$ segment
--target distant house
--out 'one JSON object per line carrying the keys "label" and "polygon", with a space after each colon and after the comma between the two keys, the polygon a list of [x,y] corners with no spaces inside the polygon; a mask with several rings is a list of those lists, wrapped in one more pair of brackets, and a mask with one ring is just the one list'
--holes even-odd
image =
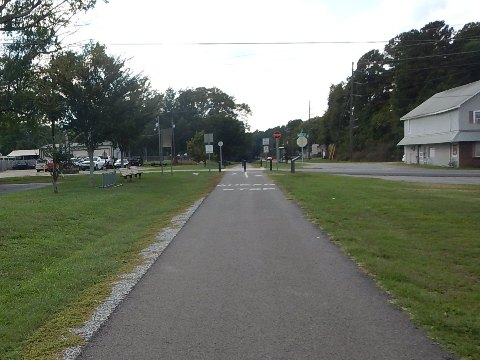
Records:
{"label": "distant house", "polygon": [[[118,148],[114,148],[112,142],[107,141],[98,145],[98,146],[94,151],[93,156],[100,156],[119,157],[118,155],[120,151]],[[85,145],[77,143],[71,143],[67,145],[61,145],[67,148],[62,150],[69,152],[72,156],[77,157],[84,157],[88,156],[88,152]],[[46,150],[51,148],[51,145],[45,145],[40,149],[41,157],[48,157],[47,153],[49,152]],[[56,147],[59,148],[61,144],[56,144]]]}
{"label": "distant house", "polygon": [[466,166],[480,167],[480,80],[472,83],[444,91],[436,94],[401,118],[404,123],[404,138],[397,144],[404,147],[405,162],[411,164],[429,164],[441,166],[468,167]]}
{"label": "distant house", "polygon": [[10,153],[6,156],[15,158],[15,160],[35,160],[39,158],[39,149],[30,149],[28,150],[15,150]]}

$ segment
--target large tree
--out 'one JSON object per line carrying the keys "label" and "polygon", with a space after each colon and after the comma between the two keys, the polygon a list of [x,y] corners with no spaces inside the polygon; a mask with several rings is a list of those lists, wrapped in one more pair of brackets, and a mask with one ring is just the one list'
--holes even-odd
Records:
{"label": "large tree", "polygon": [[113,121],[120,108],[124,109],[126,103],[132,104],[140,93],[147,90],[146,81],[130,77],[124,66],[123,60],[109,56],[105,51],[105,47],[98,44],[90,44],[84,47],[83,53],[79,54],[68,52],[56,57],[51,64],[51,73],[59,92],[63,94],[66,106],[65,127],[77,135],[77,141],[85,145],[90,159],[90,183],[93,184],[93,155],[96,148],[112,134]]}
{"label": "large tree", "polygon": [[248,152],[245,134],[247,127],[245,120],[251,112],[248,105],[236,102],[235,98],[216,88],[198,87],[200,88],[182,90],[177,93],[171,89],[167,90],[163,98],[164,103],[160,118],[160,128],[167,128],[175,124],[175,145],[176,153],[187,152],[187,142],[194,137],[195,133],[202,131],[206,133],[213,133],[216,141],[222,140],[225,144],[224,149],[225,158],[238,159],[243,158]]}
{"label": "large tree", "polygon": [[128,72],[125,72],[123,79],[118,85],[115,93],[114,100],[109,104],[110,108],[111,125],[107,130],[107,138],[117,145],[121,151],[121,159],[123,162],[123,155],[134,147],[138,142],[142,140],[142,136],[147,125],[156,119],[160,110],[162,103],[162,97],[158,94],[150,89],[149,79],[138,75],[132,75]]}
{"label": "large tree", "polygon": [[[2,42],[0,49],[0,127],[2,135],[0,139],[0,151],[7,151],[22,144],[18,137],[16,142],[11,140],[17,129],[30,129],[34,134],[42,131],[42,117],[38,115],[35,108],[33,108],[35,94],[33,90],[42,56],[61,49],[60,33],[65,35],[65,28],[74,21],[77,15],[90,9],[95,5],[96,0],[1,0],[0,5],[0,35]],[[30,146],[38,146],[41,141],[38,137],[31,137]]]}

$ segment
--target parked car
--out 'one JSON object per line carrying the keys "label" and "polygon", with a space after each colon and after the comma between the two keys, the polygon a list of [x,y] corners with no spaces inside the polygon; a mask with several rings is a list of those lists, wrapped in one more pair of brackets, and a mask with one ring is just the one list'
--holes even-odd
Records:
{"label": "parked car", "polygon": [[[94,156],[93,159],[93,166],[94,170],[101,170],[105,168],[105,160],[102,158],[98,156]],[[87,159],[83,161],[79,164],[80,171],[81,170],[89,170],[90,168],[90,161],[91,160]]]}
{"label": "parked car", "polygon": [[32,169],[36,167],[34,165],[30,165],[27,161],[17,161],[13,164],[12,169],[15,170],[23,170]]}
{"label": "parked car", "polygon": [[47,163],[47,169],[49,172],[53,172],[53,171],[55,164],[53,161],[54,160],[48,160]]}
{"label": "parked car", "polygon": [[116,160],[114,165],[116,169],[117,168],[121,168],[121,167],[125,168],[129,165],[129,161],[126,159],[123,160],[123,164],[121,160],[122,159],[117,159],[119,160]]}
{"label": "parked car", "polygon": [[112,169],[114,166],[114,159],[113,159],[109,156],[99,156],[104,160],[105,164],[105,168],[110,169]]}
{"label": "parked car", "polygon": [[135,166],[143,166],[143,159],[141,158],[132,158],[128,160],[130,164],[130,165]]}
{"label": "parked car", "polygon": [[47,161],[46,159],[37,159],[36,161],[35,168],[37,172],[43,171],[44,172],[48,170]]}

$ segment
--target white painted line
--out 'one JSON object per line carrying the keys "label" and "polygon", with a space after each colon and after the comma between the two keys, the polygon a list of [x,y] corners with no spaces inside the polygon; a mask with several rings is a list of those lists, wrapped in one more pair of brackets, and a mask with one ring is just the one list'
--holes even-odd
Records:
{"label": "white painted line", "polygon": [[223,189],[223,191],[234,191],[234,189]]}
{"label": "white painted line", "polygon": [[262,189],[258,188],[250,188],[251,191],[259,191]]}
{"label": "white painted line", "polygon": [[264,192],[266,190],[276,190],[276,188],[263,188]]}
{"label": "white painted line", "polygon": [[245,172],[245,177],[248,178],[248,174],[249,173]]}
{"label": "white painted line", "polygon": [[252,186],[262,186],[262,184],[255,184]]}
{"label": "white painted line", "polygon": [[262,175],[257,174],[257,175],[254,176],[258,177],[263,177],[263,175]]}

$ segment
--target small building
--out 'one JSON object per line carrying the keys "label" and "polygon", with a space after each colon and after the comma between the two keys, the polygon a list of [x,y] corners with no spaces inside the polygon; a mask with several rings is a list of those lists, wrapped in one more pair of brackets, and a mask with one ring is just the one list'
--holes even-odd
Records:
{"label": "small building", "polygon": [[404,138],[397,144],[404,147],[404,161],[409,164],[428,164],[440,166],[469,167],[480,167],[480,80],[472,83],[437,93],[404,116],[400,119],[404,124]]}
{"label": "small building", "polygon": [[[119,149],[113,146],[112,142],[107,141],[98,145],[98,146],[94,151],[93,155],[96,156],[114,157],[118,158],[120,156],[115,156],[121,153]],[[64,144],[61,145],[59,144],[54,145],[58,148],[61,146],[63,147],[63,151],[67,152],[74,157],[84,157],[88,156],[88,152],[85,145],[77,143],[70,143],[66,145]],[[46,150],[51,148],[51,145],[45,145],[40,149],[41,157],[48,157],[47,153],[49,152]]]}

